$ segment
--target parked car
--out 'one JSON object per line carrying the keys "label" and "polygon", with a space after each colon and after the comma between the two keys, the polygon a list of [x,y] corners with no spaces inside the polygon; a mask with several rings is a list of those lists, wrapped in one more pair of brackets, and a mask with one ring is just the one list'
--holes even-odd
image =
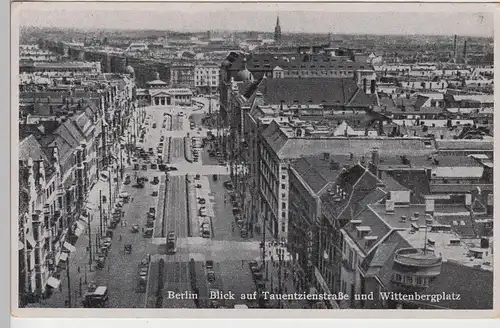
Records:
{"label": "parked car", "polygon": [[213,174],[213,181],[217,181],[218,177],[218,175],[217,174]]}
{"label": "parked car", "polygon": [[201,177],[200,174],[196,174],[195,177],[196,180],[200,180]]}
{"label": "parked car", "polygon": [[152,185],[153,184],[155,185],[159,183],[159,178],[156,176],[155,176],[152,181]]}
{"label": "parked car", "polygon": [[153,233],[154,229],[152,228],[148,228],[144,230],[143,237],[148,238],[152,238]]}
{"label": "parked car", "polygon": [[231,190],[233,189],[233,185],[231,181],[225,181],[223,184],[226,189]]}
{"label": "parked car", "polygon": [[205,198],[200,197],[198,200],[198,203],[203,205],[207,203],[206,202]]}

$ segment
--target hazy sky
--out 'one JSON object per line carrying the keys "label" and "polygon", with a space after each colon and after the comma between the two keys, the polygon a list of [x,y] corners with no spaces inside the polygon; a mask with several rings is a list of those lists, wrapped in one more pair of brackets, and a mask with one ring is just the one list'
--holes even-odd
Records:
{"label": "hazy sky", "polygon": [[184,31],[227,30],[244,30],[273,31],[277,15],[279,14],[283,32],[308,32],[350,34],[410,34],[488,36],[493,36],[494,23],[492,5],[484,4],[465,5],[437,4],[365,4],[361,5],[351,4],[295,4],[249,3],[243,4],[161,3],[72,3],[25,3],[14,6],[13,17],[18,15],[20,25],[62,27],[140,29],[164,29]]}

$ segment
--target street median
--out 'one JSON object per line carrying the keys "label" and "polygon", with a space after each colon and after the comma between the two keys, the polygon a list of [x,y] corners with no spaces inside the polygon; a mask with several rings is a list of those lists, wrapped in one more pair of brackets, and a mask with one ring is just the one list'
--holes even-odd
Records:
{"label": "street median", "polygon": [[167,163],[170,164],[171,162],[171,150],[170,152],[171,148],[172,138],[170,137],[169,136],[166,144],[167,146],[166,152],[167,156],[166,159],[167,157]]}
{"label": "street median", "polygon": [[194,184],[194,176],[189,174],[186,177],[186,189],[188,220],[188,237],[199,236],[195,233],[198,231],[197,206],[196,191]]}
{"label": "street median", "polygon": [[191,138],[189,137],[185,137],[184,140],[184,147],[185,157],[187,161],[191,163],[193,162],[192,147],[191,142]]}

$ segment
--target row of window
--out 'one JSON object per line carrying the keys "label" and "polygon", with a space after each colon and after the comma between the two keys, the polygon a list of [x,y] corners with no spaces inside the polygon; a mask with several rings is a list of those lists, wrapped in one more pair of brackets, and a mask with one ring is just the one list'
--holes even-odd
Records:
{"label": "row of window", "polygon": [[353,73],[353,71],[286,71],[284,72],[285,76],[291,76],[289,75],[296,76],[309,76],[307,75],[314,76],[351,76]]}
{"label": "row of window", "polygon": [[398,283],[410,286],[427,287],[429,284],[429,277],[414,276],[404,275],[398,273],[394,273],[392,276],[392,281]]}

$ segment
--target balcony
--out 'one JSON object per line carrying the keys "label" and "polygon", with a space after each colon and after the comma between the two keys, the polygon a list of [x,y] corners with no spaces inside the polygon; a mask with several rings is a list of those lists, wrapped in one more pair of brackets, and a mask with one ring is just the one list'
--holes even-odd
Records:
{"label": "balcony", "polygon": [[400,249],[395,253],[394,260],[397,263],[404,266],[409,267],[429,268],[430,267],[440,266],[442,262],[442,258],[436,255],[433,250],[429,250],[410,248],[403,248],[405,249]]}

